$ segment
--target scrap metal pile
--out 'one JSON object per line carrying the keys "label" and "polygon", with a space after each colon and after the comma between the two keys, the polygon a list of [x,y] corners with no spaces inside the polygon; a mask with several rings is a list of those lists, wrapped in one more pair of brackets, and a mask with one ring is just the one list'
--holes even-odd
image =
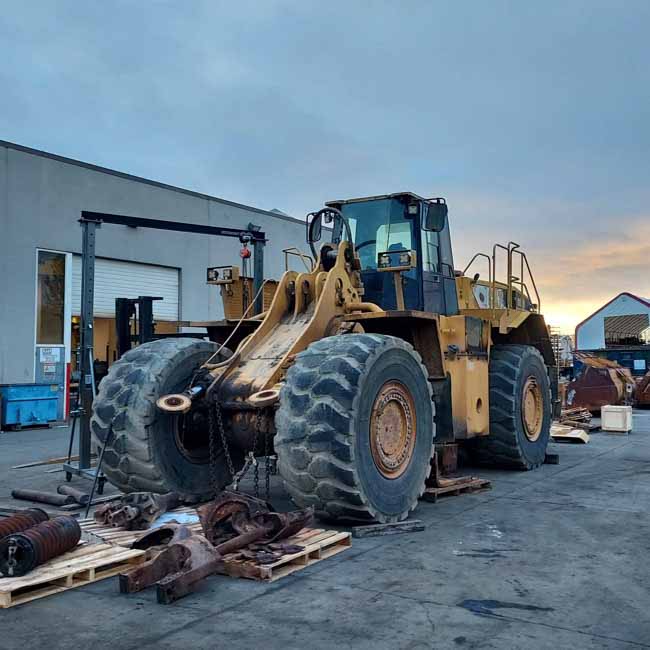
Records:
{"label": "scrap metal pile", "polygon": [[621,404],[628,399],[632,399],[635,391],[635,382],[630,370],[621,366],[617,362],[601,358],[588,353],[580,352],[575,354],[578,369],[575,379],[566,386],[566,408],[584,408],[590,411],[598,411],[603,405],[614,405]]}
{"label": "scrap metal pile", "polygon": [[[226,491],[213,501],[202,505],[197,510],[203,534],[194,533],[188,526],[173,522],[152,528],[136,539],[131,547],[147,551],[147,561],[120,575],[120,592],[134,593],[153,585],[157,585],[157,598],[159,603],[170,603],[192,592],[200,580],[218,571],[226,555],[238,552],[240,556],[261,563],[270,563],[285,554],[302,551],[302,547],[284,544],[281,540],[291,537],[312,522],[314,513],[312,508],[283,513],[273,511],[269,504],[261,499],[244,494]],[[97,510],[95,517],[99,522],[135,530],[146,528],[176,501],[176,495],[151,495],[144,492],[124,496],[120,502],[108,504]]]}

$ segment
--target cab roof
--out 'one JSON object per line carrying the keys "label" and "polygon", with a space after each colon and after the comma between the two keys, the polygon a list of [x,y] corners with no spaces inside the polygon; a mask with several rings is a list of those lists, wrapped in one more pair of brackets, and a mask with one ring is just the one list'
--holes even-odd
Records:
{"label": "cab roof", "polygon": [[352,203],[397,198],[406,198],[418,201],[426,201],[427,199],[410,192],[399,192],[390,194],[355,198],[343,200],[335,200],[326,202],[325,205],[329,207],[334,207]]}

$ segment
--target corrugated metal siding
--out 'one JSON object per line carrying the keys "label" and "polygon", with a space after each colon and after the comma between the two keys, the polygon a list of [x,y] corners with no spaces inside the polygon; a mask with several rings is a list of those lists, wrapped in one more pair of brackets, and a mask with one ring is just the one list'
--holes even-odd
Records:
{"label": "corrugated metal siding", "polygon": [[576,349],[581,350],[593,350],[605,348],[605,317],[616,316],[625,316],[643,314],[650,314],[650,307],[626,294],[622,294],[588,319],[581,324],[576,329]]}
{"label": "corrugated metal siding", "polygon": [[[164,321],[179,320],[179,270],[174,268],[97,258],[96,265],[94,305],[95,316],[114,318],[115,312],[115,297],[135,298],[141,295],[163,296],[163,300],[153,302],[154,318]],[[74,254],[72,269],[72,315],[80,315],[81,277],[81,257]]]}

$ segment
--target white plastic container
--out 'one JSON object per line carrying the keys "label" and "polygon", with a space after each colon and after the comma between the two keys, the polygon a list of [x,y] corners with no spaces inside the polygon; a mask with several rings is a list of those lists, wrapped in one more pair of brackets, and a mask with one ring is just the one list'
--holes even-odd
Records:
{"label": "white plastic container", "polygon": [[627,434],[632,428],[632,406],[603,406],[601,409],[601,429],[604,431],[623,433]]}

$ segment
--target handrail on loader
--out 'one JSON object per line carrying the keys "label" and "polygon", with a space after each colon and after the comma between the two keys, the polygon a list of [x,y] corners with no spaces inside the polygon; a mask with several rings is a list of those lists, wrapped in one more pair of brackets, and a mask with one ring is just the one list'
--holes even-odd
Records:
{"label": "handrail on loader", "polygon": [[[488,276],[489,296],[488,307],[494,311],[496,307],[497,273],[497,249],[503,249],[507,255],[507,284],[506,309],[514,309],[513,287],[518,285],[520,293],[528,298],[532,305],[532,310],[539,313],[541,309],[541,302],[538,290],[526,255],[521,249],[518,243],[511,241],[506,246],[498,243],[493,244],[492,256],[482,252],[476,253],[471,259],[463,271],[463,275],[467,275],[468,270],[477,259],[481,257],[488,260]],[[513,258],[515,254],[519,255],[519,277],[513,275],[514,262]],[[536,303],[533,303],[525,276],[526,271],[536,298]]]}
{"label": "handrail on loader", "polygon": [[289,270],[289,256],[294,256],[300,258],[306,268],[307,272],[311,272],[313,268],[314,264],[314,260],[308,255],[304,253],[296,247],[290,247],[282,250],[283,255],[284,253],[285,267],[285,272]]}

